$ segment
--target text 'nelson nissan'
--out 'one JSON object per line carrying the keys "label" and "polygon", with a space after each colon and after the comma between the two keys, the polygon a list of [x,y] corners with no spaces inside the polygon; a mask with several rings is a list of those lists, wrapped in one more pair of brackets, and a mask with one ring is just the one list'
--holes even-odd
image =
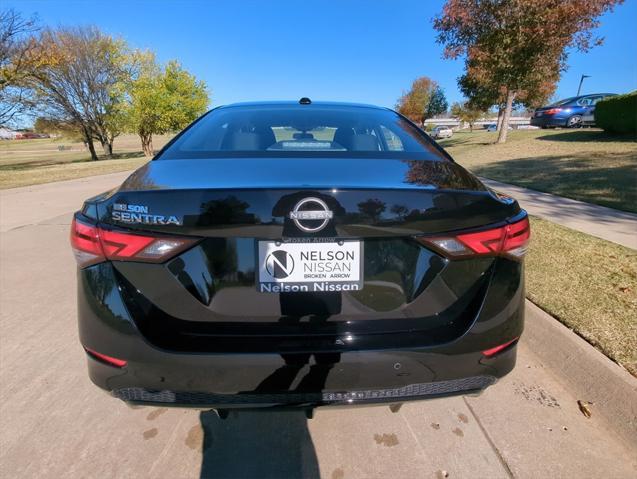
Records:
{"label": "text 'nelson nissan'", "polygon": [[128,403],[209,408],[224,411],[237,407],[299,406],[309,411],[315,406],[403,401],[481,391],[512,370],[524,317],[524,256],[530,236],[528,217],[515,200],[493,192],[455,162],[420,129],[390,109],[355,104],[317,103],[305,98],[298,102],[236,104],[211,110],[168,144],[153,160],[132,174],[120,187],[86,201],[72,222],[71,240],[78,264],[79,331],[93,383]]}

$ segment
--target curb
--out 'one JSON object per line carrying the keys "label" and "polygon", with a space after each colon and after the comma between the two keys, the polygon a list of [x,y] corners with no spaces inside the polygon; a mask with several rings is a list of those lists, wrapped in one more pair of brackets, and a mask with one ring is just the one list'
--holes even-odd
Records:
{"label": "curb", "polygon": [[577,398],[594,403],[594,413],[600,415],[623,440],[634,446],[637,442],[637,379],[604,355],[564,325],[526,299],[526,315],[524,340],[533,352],[549,367],[558,373],[568,388],[574,393]]}

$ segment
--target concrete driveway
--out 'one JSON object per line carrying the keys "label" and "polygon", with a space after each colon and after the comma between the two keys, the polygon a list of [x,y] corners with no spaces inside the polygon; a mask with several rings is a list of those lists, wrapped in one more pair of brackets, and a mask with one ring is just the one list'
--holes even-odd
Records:
{"label": "concrete driveway", "polygon": [[224,421],[209,412],[158,408],[131,409],[92,386],[86,375],[84,353],[76,338],[75,265],[68,244],[68,231],[72,210],[79,207],[82,199],[115,185],[126,175],[118,174],[0,192],[0,473],[1,477],[75,478],[79,477],[166,478],[228,477],[322,478],[510,478],[565,477],[594,478],[627,478],[636,476],[635,446],[621,441],[597,415],[587,420],[578,409],[577,398],[565,386],[558,373],[543,365],[522,339],[517,369],[479,397],[454,397],[406,404],[398,413],[391,413],[388,407],[319,410],[311,421],[298,412],[262,413],[241,413]]}

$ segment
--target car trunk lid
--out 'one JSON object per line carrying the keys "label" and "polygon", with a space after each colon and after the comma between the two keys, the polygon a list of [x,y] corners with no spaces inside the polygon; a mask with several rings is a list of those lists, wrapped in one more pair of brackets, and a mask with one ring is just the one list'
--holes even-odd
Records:
{"label": "car trunk lid", "polygon": [[[388,334],[401,334],[403,345],[417,337],[420,344],[449,341],[463,333],[475,319],[488,286],[496,259],[489,257],[452,261],[414,239],[421,235],[436,235],[503,223],[521,211],[515,201],[494,194],[460,166],[450,161],[355,159],[236,159],[153,161],[132,175],[120,188],[89,202],[103,227],[149,234],[185,235],[200,238],[196,246],[161,264],[112,261],[128,304],[143,334],[155,344],[169,349],[210,351],[239,347],[241,341],[254,341],[252,349],[271,348],[276,350],[331,349],[349,338],[359,338],[356,348],[364,344],[363,338]],[[354,242],[362,246],[360,289],[346,291],[265,293],[258,289],[260,263],[259,242]],[[322,201],[331,215],[324,228],[308,232],[299,227],[292,214],[307,197]],[[324,220],[304,219],[306,225],[314,226]]]}

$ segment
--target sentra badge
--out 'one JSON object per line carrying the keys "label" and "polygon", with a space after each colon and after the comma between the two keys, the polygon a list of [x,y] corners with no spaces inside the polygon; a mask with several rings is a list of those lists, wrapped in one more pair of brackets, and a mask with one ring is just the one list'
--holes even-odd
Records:
{"label": "sentra badge", "polygon": [[121,204],[115,203],[113,206],[112,219],[118,222],[130,224],[166,225],[181,225],[182,223],[176,216],[170,215],[169,216],[163,215],[151,214],[148,206],[143,205],[125,204]]}

